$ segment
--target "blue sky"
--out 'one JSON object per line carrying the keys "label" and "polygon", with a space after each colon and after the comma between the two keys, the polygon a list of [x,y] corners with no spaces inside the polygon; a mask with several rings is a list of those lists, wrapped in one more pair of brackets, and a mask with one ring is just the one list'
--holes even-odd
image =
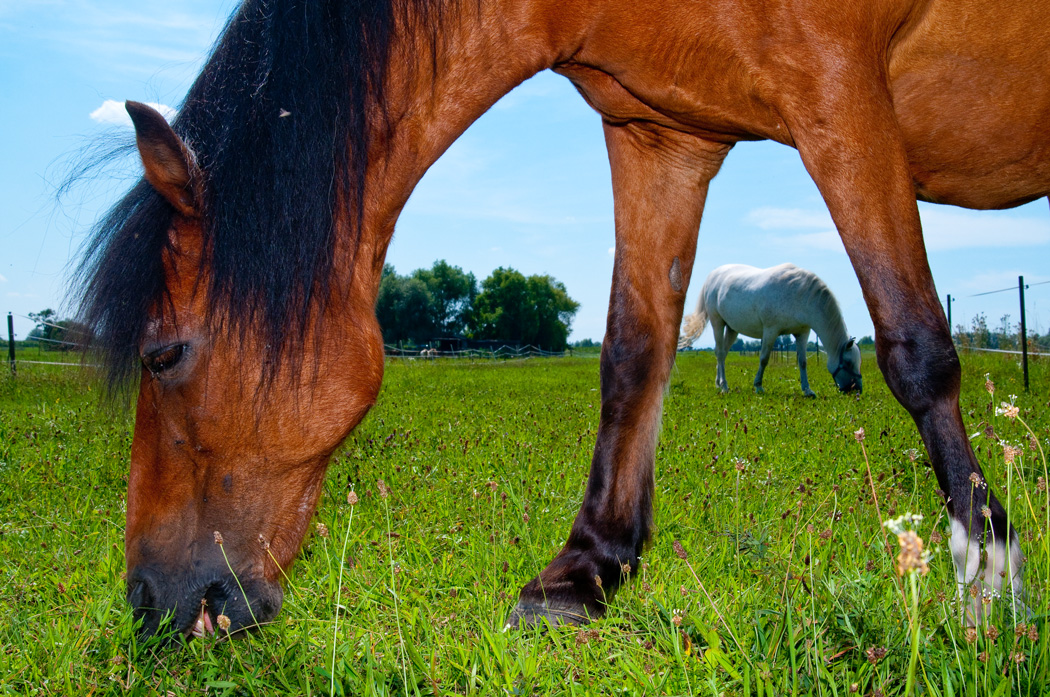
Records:
{"label": "blue sky", "polygon": [[[133,160],[57,204],[53,194],[80,150],[108,133],[128,128],[120,106],[125,98],[177,107],[235,3],[176,0],[0,0],[0,283],[0,311],[23,315],[48,307],[64,307],[67,272],[91,223],[129,186],[138,169]],[[419,184],[402,216],[387,260],[403,274],[442,258],[483,278],[498,266],[512,266],[527,274],[547,273],[562,281],[581,306],[572,329],[573,340],[603,336],[612,265],[613,225],[611,186],[600,122],[564,78],[545,72],[510,93],[464,134]],[[837,295],[850,331],[859,337],[873,331],[858,285],[824,205],[794,150],[771,143],[748,143],[737,145],[711,186],[687,308],[693,308],[704,276],[716,266],[731,262],[767,266],[789,261],[818,273]],[[972,294],[1014,286],[1020,274],[1030,283],[1050,280],[1050,210],[1045,199],[1009,212],[979,212],[929,205],[920,206],[938,293],[954,295],[953,322],[966,321],[983,311],[994,327],[1007,312],[1018,322],[1017,292],[976,297]],[[1028,326],[1042,333],[1050,332],[1050,283],[1028,290]],[[16,316],[16,333],[24,337],[33,324]],[[697,345],[712,345],[709,329]]]}

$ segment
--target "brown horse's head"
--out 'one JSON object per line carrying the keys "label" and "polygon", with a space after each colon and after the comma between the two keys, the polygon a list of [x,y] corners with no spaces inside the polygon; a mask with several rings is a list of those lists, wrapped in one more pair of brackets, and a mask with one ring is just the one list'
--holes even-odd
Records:
{"label": "brown horse's head", "polygon": [[[164,294],[152,303],[137,338],[142,366],[127,499],[126,557],[128,598],[147,633],[155,632],[166,613],[173,613],[172,627],[185,633],[214,626],[220,613],[231,620],[230,632],[266,622],[281,608],[281,572],[296,556],[316,506],[328,457],[369,409],[378,391],[382,373],[382,343],[372,308],[374,279],[364,273],[329,285],[330,302],[317,303],[301,340],[293,344],[295,356],[276,361],[265,336],[230,319],[230,311],[209,307],[211,253],[202,232],[201,182],[206,180],[191,152],[159,114],[143,104],[128,103],[148,184],[174,209],[161,253]],[[322,344],[317,330],[322,321],[327,338]]]}

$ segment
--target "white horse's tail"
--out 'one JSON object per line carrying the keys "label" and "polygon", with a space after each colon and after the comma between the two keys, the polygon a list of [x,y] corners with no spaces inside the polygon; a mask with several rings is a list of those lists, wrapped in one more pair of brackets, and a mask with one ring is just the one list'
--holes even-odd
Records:
{"label": "white horse's tail", "polygon": [[697,340],[707,326],[708,320],[703,294],[701,294],[696,311],[692,314],[685,317],[682,326],[682,332],[679,339],[678,345],[679,349],[685,348],[689,346]]}

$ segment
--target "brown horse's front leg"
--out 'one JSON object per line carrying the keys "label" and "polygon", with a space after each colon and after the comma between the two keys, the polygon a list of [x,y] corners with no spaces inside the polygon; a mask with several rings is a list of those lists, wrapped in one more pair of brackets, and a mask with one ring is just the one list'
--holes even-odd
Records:
{"label": "brown horse's front leg", "polygon": [[612,172],[616,217],[616,254],[606,334],[602,346],[600,374],[602,403],[598,435],[584,500],[563,549],[546,568],[523,588],[508,625],[533,624],[543,617],[553,623],[581,623],[601,614],[623,579],[633,573],[650,531],[654,485],[654,455],[665,386],[672,366],[708,183],[730,148],[645,124],[606,125],[605,130]]}
{"label": "brown horse's front leg", "polygon": [[1006,597],[1021,607],[1022,557],[1017,538],[1004,509],[989,488],[969,442],[958,404],[961,376],[960,364],[927,262],[913,186],[905,151],[887,91],[876,89],[882,77],[873,66],[857,65],[845,82],[811,91],[802,111],[792,114],[792,133],[804,161],[825,198],[856,271],[874,324],[878,363],[894,396],[910,413],[927,448],[939,485],[948,494],[947,507],[952,529],[951,543],[960,594],[972,588],[976,600],[967,597],[969,621],[977,620],[982,611],[981,595]]}

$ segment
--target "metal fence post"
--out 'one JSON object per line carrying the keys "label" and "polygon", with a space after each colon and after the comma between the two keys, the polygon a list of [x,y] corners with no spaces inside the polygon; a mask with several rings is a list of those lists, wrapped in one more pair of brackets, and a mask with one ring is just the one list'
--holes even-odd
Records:
{"label": "metal fence post", "polygon": [[1029,392],[1029,376],[1028,361],[1026,320],[1024,292],[1025,288],[1023,276],[1019,276],[1019,280],[1018,284],[1020,301],[1020,320],[1021,342],[1023,372],[1025,392]]}
{"label": "metal fence post", "polygon": [[7,317],[8,333],[8,345],[9,363],[12,376],[17,374],[15,354],[15,347],[13,325],[13,316],[11,312],[9,312]]}
{"label": "metal fence post", "polygon": [[953,334],[951,314],[951,309],[952,297],[950,293],[947,296],[946,310],[947,308],[947,320],[949,328],[949,333],[951,337]]}

